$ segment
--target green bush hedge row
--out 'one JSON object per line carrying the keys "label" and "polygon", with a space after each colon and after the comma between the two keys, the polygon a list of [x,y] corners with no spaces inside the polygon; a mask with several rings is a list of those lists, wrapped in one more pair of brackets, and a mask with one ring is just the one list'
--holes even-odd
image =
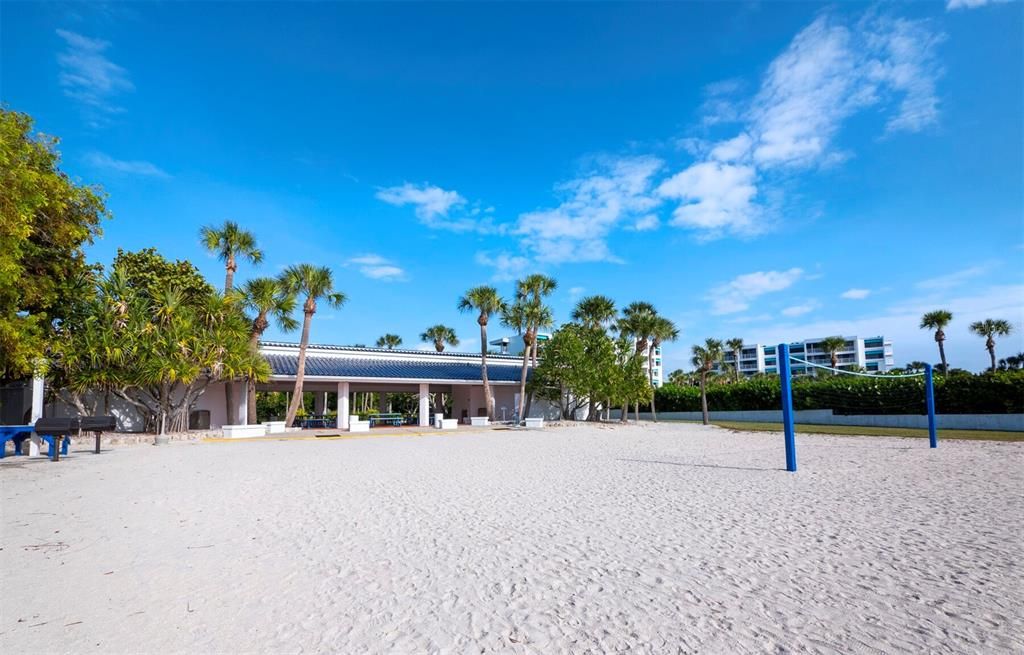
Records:
{"label": "green bush hedge row", "polygon": [[[839,376],[794,379],[794,410],[831,409],[837,414],[925,414],[924,377],[904,378]],[[940,414],[1024,413],[1024,370],[974,374],[964,373],[935,377],[936,412]],[[729,384],[708,384],[708,408],[717,411],[774,410],[781,408],[780,379],[776,376],[764,376]],[[656,391],[655,400],[658,411],[700,411],[700,387],[667,384]]]}

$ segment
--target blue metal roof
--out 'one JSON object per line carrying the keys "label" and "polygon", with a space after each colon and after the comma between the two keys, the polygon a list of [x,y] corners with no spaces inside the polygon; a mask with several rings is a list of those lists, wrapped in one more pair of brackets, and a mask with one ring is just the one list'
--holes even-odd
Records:
{"label": "blue metal roof", "polygon": [[[306,356],[305,375],[310,376],[345,378],[384,378],[426,380],[458,380],[482,382],[480,365],[475,363],[449,362],[409,361],[383,359],[366,359]],[[275,376],[296,376],[298,355],[264,354]],[[492,365],[488,367],[488,378],[495,382],[515,382],[520,380],[520,367],[505,365],[498,366]]]}
{"label": "blue metal roof", "polygon": [[[448,358],[455,357],[470,358],[474,359],[480,357],[480,352],[463,352],[446,350],[439,353],[434,350],[400,349],[393,349],[358,346],[352,346],[321,344],[308,344],[309,351],[322,350],[338,351],[361,354],[372,355],[379,353],[396,354],[411,354],[423,357],[435,356]],[[269,341],[260,341],[258,346],[263,347],[294,348],[296,352],[301,344],[289,342]],[[496,361],[521,361],[521,356],[495,353],[488,353],[488,359]]]}

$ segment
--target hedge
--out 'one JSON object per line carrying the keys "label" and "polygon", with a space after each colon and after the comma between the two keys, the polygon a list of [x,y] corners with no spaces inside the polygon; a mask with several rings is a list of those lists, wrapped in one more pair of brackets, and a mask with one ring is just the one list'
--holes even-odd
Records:
{"label": "hedge", "polygon": [[[924,414],[924,377],[904,378],[890,378],[882,376],[875,378],[841,375],[824,377],[794,379],[794,409],[830,409],[839,414]],[[961,373],[935,377],[936,412],[940,414],[991,414],[1024,413],[1024,369],[980,374]],[[773,410],[781,408],[780,379],[776,376],[762,376],[735,383],[708,385],[708,409],[718,411]],[[656,390],[655,399],[658,411],[700,411],[700,389],[695,386],[679,386],[668,384]]]}

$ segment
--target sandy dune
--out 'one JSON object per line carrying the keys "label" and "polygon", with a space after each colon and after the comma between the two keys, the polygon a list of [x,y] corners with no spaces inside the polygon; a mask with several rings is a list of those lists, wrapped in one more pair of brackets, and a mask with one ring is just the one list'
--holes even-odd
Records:
{"label": "sandy dune", "polygon": [[665,424],[625,428],[581,427],[526,433],[500,432],[340,441],[271,441],[124,447],[97,456],[81,451],[61,463],[9,458],[0,461],[2,532],[0,541],[0,651],[7,653],[80,652],[321,652],[456,653],[669,652],[1024,653],[1024,496],[1024,444],[945,442],[934,452],[922,440],[799,437],[800,473],[784,473],[781,436]]}

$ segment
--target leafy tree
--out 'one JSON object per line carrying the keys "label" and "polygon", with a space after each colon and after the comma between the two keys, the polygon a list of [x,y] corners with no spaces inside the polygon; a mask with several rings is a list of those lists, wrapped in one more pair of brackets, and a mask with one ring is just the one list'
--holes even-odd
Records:
{"label": "leafy tree", "polygon": [[681,369],[677,369],[669,373],[667,380],[668,384],[679,386],[692,386],[692,374],[689,373]]}
{"label": "leafy tree", "polygon": [[908,363],[905,368],[908,372],[913,373],[924,371],[928,363],[925,362],[915,360]]}
{"label": "leafy tree", "polygon": [[203,246],[210,252],[216,255],[225,265],[225,280],[224,291],[226,295],[233,289],[233,279],[237,269],[239,259],[245,259],[257,266],[263,259],[263,252],[257,247],[255,237],[252,233],[241,228],[236,222],[228,220],[221,227],[205,226],[201,228],[200,235]]}
{"label": "leafy tree", "polygon": [[700,385],[702,420],[704,425],[709,425],[709,418],[707,398],[707,377],[717,363],[721,361],[723,353],[723,344],[719,339],[707,338],[703,346],[695,344],[692,348],[692,363],[700,374]]}
{"label": "leafy tree", "polygon": [[477,322],[480,328],[481,364],[481,375],[484,388],[486,411],[491,420],[495,420],[495,406],[492,389],[489,382],[487,365],[488,347],[487,327],[492,316],[501,314],[506,309],[506,303],[494,286],[478,286],[468,290],[458,301],[458,309],[462,312],[477,312]]}
{"label": "leafy tree", "polygon": [[437,324],[426,329],[420,336],[421,341],[426,343],[433,342],[437,352],[443,352],[446,344],[453,347],[458,346],[459,341],[453,328],[441,324]]}
{"label": "leafy tree", "polygon": [[[236,293],[236,297],[241,307],[251,313],[250,349],[254,352],[258,352],[258,343],[271,321],[275,321],[281,330],[287,332],[297,329],[298,323],[291,317],[297,305],[296,295],[288,291],[279,279],[264,277],[249,279]],[[258,422],[257,398],[254,380],[247,380],[247,422],[252,425]]]}
{"label": "leafy tree", "polygon": [[375,344],[377,348],[385,348],[389,350],[399,347],[402,343],[402,338],[398,335],[389,333],[379,337]]}
{"label": "leafy tree", "polygon": [[1012,331],[1012,326],[1010,322],[1002,319],[986,319],[972,323],[969,327],[970,331],[978,335],[986,338],[985,345],[986,350],[989,352],[991,360],[991,372],[997,371],[995,349],[995,336],[1008,336]]}
{"label": "leafy tree", "polygon": [[56,327],[67,317],[77,297],[92,286],[90,276],[94,271],[86,262],[83,247],[100,234],[100,222],[109,216],[104,204],[104,196],[100,188],[77,183],[61,171],[57,138],[33,132],[33,121],[28,115],[0,108],[0,381],[22,378],[32,374],[54,336]]}
{"label": "leafy tree", "polygon": [[571,323],[562,326],[553,335],[545,349],[545,356],[533,370],[533,375],[529,382],[529,391],[544,399],[559,404],[562,419],[574,420],[577,410],[589,401],[590,394],[605,383],[603,376],[609,364],[614,364],[614,352],[611,340],[596,330]]}
{"label": "leafy tree", "polygon": [[726,348],[733,354],[734,362],[734,372],[736,381],[740,381],[741,377],[740,363],[742,354],[743,342],[743,338],[733,338],[726,341],[725,344]]}
{"label": "leafy tree", "polygon": [[281,283],[288,292],[305,298],[303,305],[303,322],[294,389],[286,417],[286,425],[292,425],[301,402],[307,349],[309,341],[311,322],[320,301],[325,301],[329,306],[340,308],[346,301],[345,294],[334,290],[333,274],[329,268],[304,263],[290,266],[282,273]]}
{"label": "leafy tree", "polygon": [[[618,319],[618,312],[614,302],[611,298],[601,295],[592,295],[580,299],[575,306],[571,315],[572,319],[585,328],[607,335],[607,330],[614,325]],[[587,392],[588,400],[587,421],[599,421],[599,416],[596,407],[598,399],[596,387]]]}
{"label": "leafy tree", "polygon": [[922,316],[920,327],[922,329],[934,330],[934,339],[938,346],[940,357],[942,373],[948,373],[948,367],[944,347],[945,335],[944,330],[953,319],[953,314],[946,310],[937,310],[926,313]]}
{"label": "leafy tree", "polygon": [[[821,340],[818,345],[830,356],[831,362],[831,367],[835,370],[838,366],[838,355],[846,346],[846,339],[840,336],[831,336]],[[837,374],[837,371],[833,371],[833,374]]]}

